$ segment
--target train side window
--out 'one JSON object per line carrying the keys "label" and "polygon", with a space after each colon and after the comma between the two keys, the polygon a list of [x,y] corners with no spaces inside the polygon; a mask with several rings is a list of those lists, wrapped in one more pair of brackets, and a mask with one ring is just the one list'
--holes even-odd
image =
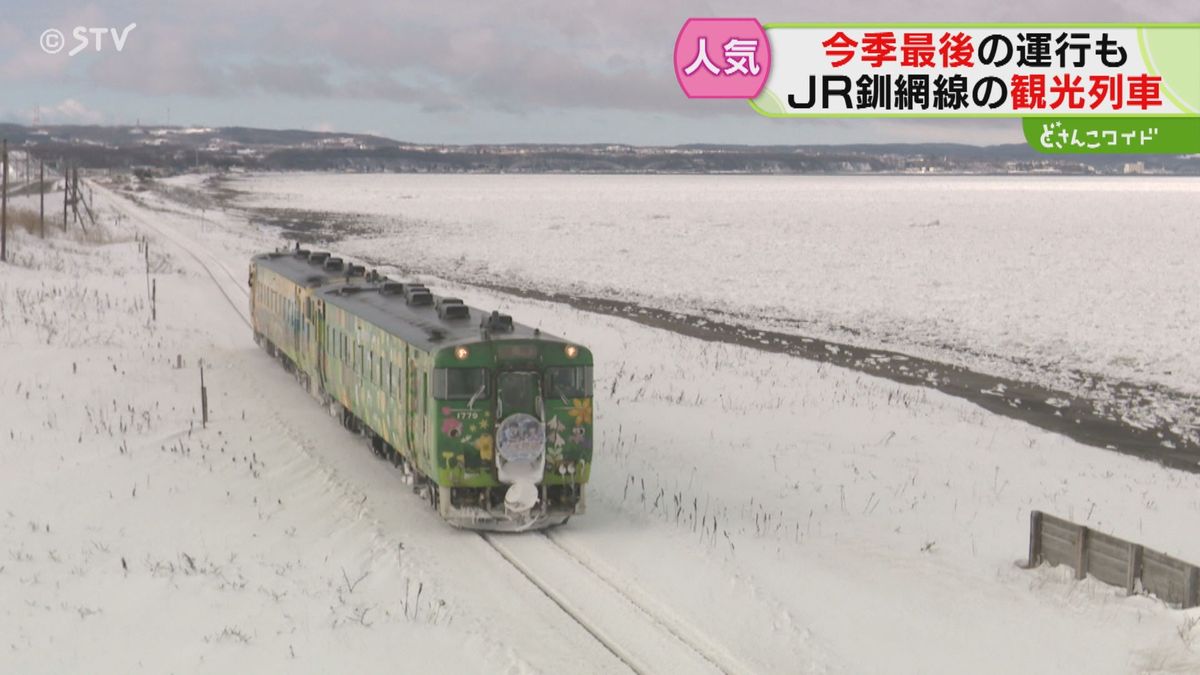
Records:
{"label": "train side window", "polygon": [[550,367],[546,369],[545,380],[545,388],[548,398],[585,398],[593,396],[593,375],[591,366],[570,366],[566,367]]}
{"label": "train side window", "polygon": [[483,368],[439,368],[434,370],[433,398],[441,400],[466,400],[488,398],[487,370]]}

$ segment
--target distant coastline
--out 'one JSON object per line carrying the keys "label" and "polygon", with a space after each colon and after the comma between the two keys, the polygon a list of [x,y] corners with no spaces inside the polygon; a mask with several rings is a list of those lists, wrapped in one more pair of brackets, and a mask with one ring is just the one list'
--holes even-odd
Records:
{"label": "distant coastline", "polygon": [[826,175],[1131,175],[1200,176],[1200,156],[1112,155],[1042,155],[1023,144],[980,146],[941,143],[768,146],[715,145],[635,146],[620,144],[540,144],[454,145],[409,143],[371,135],[237,127],[33,126],[0,123],[0,136],[8,140],[10,149],[28,152],[49,162],[67,161],[87,169],[134,169],[149,175],[167,175],[191,171],[329,171],[363,173],[498,173]]}

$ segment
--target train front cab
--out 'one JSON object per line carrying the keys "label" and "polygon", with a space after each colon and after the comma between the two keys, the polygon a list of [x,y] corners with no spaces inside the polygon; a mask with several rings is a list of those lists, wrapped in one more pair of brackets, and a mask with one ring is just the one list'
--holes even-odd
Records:
{"label": "train front cab", "polygon": [[535,339],[527,340],[486,340],[444,348],[435,355],[432,384],[437,482],[440,490],[439,509],[446,520],[460,527],[509,530],[527,530],[561,523],[585,509],[584,488],[589,478],[592,458],[592,353],[582,346],[558,341]]}

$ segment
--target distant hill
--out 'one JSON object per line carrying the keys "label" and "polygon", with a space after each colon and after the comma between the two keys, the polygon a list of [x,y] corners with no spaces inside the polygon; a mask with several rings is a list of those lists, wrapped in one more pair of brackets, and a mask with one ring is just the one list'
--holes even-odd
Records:
{"label": "distant hill", "polygon": [[11,147],[25,149],[53,163],[63,158],[86,168],[141,169],[164,174],[200,169],[291,170],[371,172],[646,173],[741,173],[766,174],[849,173],[1034,173],[1104,174],[1123,173],[1127,163],[1142,162],[1146,171],[1200,176],[1200,157],[1130,155],[1066,156],[1040,155],[1024,144],[981,146],[942,143],[769,146],[694,144],[675,146],[633,146],[622,144],[574,144],[447,145],[411,143],[365,134],[232,127],[96,126],[56,125],[35,127],[0,123],[0,137],[7,138]]}

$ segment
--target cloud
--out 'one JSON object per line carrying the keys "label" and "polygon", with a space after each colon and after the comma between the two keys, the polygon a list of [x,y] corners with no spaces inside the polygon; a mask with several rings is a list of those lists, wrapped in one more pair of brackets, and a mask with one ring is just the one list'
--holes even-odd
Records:
{"label": "cloud", "polygon": [[197,37],[181,29],[170,32],[146,30],[140,25],[128,38],[124,49],[120,52],[111,51],[82,54],[72,58],[84,58],[85,70],[84,79],[89,85],[144,94],[165,95],[223,96],[235,91],[224,79],[220,69],[201,56],[205,53],[196,45]]}
{"label": "cloud", "polygon": [[[42,87],[96,89],[106,94],[201,98],[214,107],[255,96],[262,100],[260,112],[292,106],[290,99],[364,108],[375,102],[401,104],[433,123],[452,124],[438,115],[453,113],[466,125],[502,113],[513,129],[540,116],[562,115],[593,120],[593,134],[614,120],[641,126],[640,135],[652,137],[651,129],[673,132],[675,123],[709,121],[716,125],[765,128],[750,121],[742,102],[687,101],[677,88],[670,61],[675,34],[690,16],[756,16],[765,21],[1200,21],[1200,4],[1192,0],[1164,0],[1150,7],[1132,0],[1072,0],[1051,4],[1036,0],[968,0],[949,6],[937,0],[878,0],[828,8],[766,0],[713,0],[699,5],[683,0],[588,0],[566,3],[556,0],[524,0],[516,7],[508,3],[351,0],[212,0],[164,3],[159,0],[124,0],[104,5],[68,1],[47,9],[49,3],[31,4],[0,20],[0,82],[31,82]],[[37,35],[48,26],[68,32],[73,25],[123,26],[137,22],[124,50],[50,58],[37,48]],[[903,137],[921,134],[922,127],[879,124]]]}
{"label": "cloud", "polygon": [[226,67],[223,71],[220,78],[227,92],[231,89],[238,91],[244,91],[248,89],[270,94],[280,94],[301,97],[326,97],[334,93],[334,89],[328,80],[329,66],[319,62],[292,63],[259,60],[249,64],[237,64]]}
{"label": "cloud", "polygon": [[106,122],[106,116],[102,113],[88,107],[74,98],[68,98],[49,106],[42,106],[36,111],[24,111],[19,115],[31,124],[37,116],[41,123],[50,124],[100,124]]}

